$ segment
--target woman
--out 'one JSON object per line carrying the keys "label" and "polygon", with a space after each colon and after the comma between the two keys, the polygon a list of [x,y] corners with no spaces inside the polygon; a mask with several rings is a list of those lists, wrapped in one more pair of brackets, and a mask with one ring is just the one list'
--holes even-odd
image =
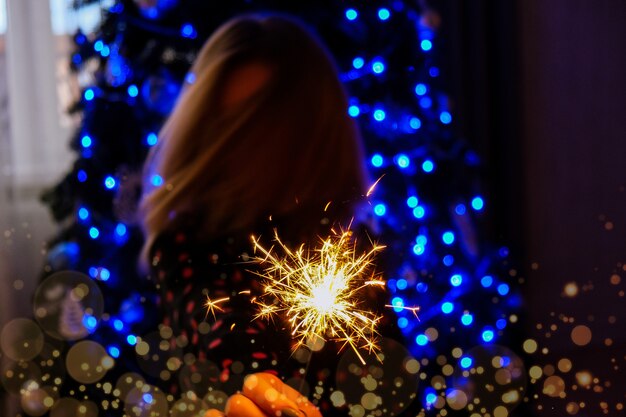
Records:
{"label": "woman", "polygon": [[[146,239],[144,259],[160,289],[164,326],[177,337],[177,347],[186,353],[185,363],[214,365],[220,370],[214,381],[224,391],[240,389],[244,375],[264,370],[287,378],[297,375],[303,365],[287,366],[292,354],[288,330],[255,319],[247,290],[255,291],[254,265],[244,263],[251,252],[250,235],[255,234],[269,244],[275,226],[285,242],[296,244],[311,242],[328,231],[333,222],[345,223],[358,213],[357,206],[367,186],[358,128],[347,114],[347,100],[335,67],[328,53],[314,36],[292,19],[278,16],[246,16],[234,19],[223,26],[207,41],[191,70],[189,82],[160,134],[159,143],[149,156],[145,175],[147,184],[140,207]],[[267,395],[256,396],[262,386],[276,386],[285,402],[281,415],[315,415],[318,411],[270,374],[260,374],[246,380],[242,394],[231,398],[227,415],[273,416],[274,402],[266,407]],[[215,300],[229,297],[229,301],[214,309],[216,319],[206,313],[205,299]],[[307,375],[332,381],[332,373],[313,369]],[[329,409],[323,414],[333,415],[323,393],[318,404]],[[181,376],[181,392],[191,388]],[[151,186],[157,174],[160,186]]]}

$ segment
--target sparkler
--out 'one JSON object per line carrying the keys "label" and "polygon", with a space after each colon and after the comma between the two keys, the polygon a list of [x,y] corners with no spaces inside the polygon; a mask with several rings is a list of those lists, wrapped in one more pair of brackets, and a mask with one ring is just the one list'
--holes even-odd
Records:
{"label": "sparkler", "polygon": [[365,307],[364,293],[367,287],[373,286],[384,287],[385,282],[374,277],[370,272],[373,267],[373,257],[385,247],[374,244],[371,250],[358,256],[355,252],[355,243],[351,238],[351,230],[334,233],[321,241],[321,247],[310,251],[303,245],[293,252],[280,239],[276,232],[275,239],[284,256],[280,257],[274,254],[274,246],[266,250],[253,235],[252,240],[256,249],[264,256],[257,260],[262,264],[268,265],[263,273],[258,274],[266,280],[263,294],[253,301],[261,308],[256,318],[262,317],[272,319],[277,315],[284,314],[290,324],[292,336],[297,340],[296,349],[312,340],[329,338],[343,343],[342,347],[350,346],[364,365],[365,361],[357,349],[367,349],[370,353],[378,351],[376,326],[381,317]]}

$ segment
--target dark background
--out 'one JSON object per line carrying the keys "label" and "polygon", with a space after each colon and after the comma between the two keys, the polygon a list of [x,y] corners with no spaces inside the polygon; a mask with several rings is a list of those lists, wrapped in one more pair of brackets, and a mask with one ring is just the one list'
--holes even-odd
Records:
{"label": "dark background", "polygon": [[[541,346],[550,347],[542,361],[556,363],[561,356],[571,359],[575,370],[588,370],[602,382],[609,381],[612,386],[603,393],[582,390],[574,394],[576,400],[584,400],[591,406],[584,415],[600,415],[599,400],[609,401],[610,415],[621,415],[613,406],[620,400],[623,404],[626,381],[623,369],[616,369],[615,364],[623,366],[626,352],[626,304],[624,297],[626,272],[626,165],[626,0],[573,0],[467,1],[443,0],[436,3],[441,12],[447,62],[446,69],[453,82],[451,94],[455,100],[456,127],[484,157],[487,167],[485,178],[490,188],[490,214],[494,219],[492,235],[496,241],[510,247],[525,281],[527,337],[535,337]],[[559,315],[575,318],[575,324],[587,324],[592,330],[592,342],[583,348],[574,345],[570,336],[571,327],[559,326],[546,337],[546,326],[560,323]],[[563,296],[564,286],[574,281],[580,290],[575,297]],[[613,274],[620,277],[618,285],[610,283]]]}

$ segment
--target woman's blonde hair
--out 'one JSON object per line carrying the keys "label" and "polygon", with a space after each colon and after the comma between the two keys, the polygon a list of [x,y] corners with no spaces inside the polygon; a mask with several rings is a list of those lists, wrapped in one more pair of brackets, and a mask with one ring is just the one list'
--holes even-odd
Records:
{"label": "woman's blonde hair", "polygon": [[[203,47],[187,78],[196,78],[186,85],[173,112],[160,132],[159,142],[152,150],[146,163],[144,193],[139,207],[145,235],[144,259],[156,237],[165,230],[175,228],[188,219],[194,219],[193,228],[208,239],[240,230],[252,233],[249,229],[269,215],[287,215],[301,207],[323,207],[328,202],[345,209],[347,216],[365,190],[366,178],[358,129],[347,113],[347,98],[332,60],[320,42],[299,23],[290,18],[273,15],[237,17],[219,28]],[[251,62],[269,66],[271,78],[248,99],[228,110],[220,106],[220,96],[229,73]],[[163,180],[160,186],[151,185],[156,174]]]}

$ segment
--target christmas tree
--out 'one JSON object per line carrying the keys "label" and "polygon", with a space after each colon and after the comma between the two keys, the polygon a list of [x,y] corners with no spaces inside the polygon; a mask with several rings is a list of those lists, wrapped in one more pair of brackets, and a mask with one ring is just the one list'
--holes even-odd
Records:
{"label": "christmas tree", "polygon": [[[490,414],[499,407],[510,410],[523,399],[524,373],[519,375],[520,359],[512,352],[495,344],[514,321],[520,301],[510,281],[501,272],[507,261],[508,250],[491,245],[482,232],[489,206],[481,190],[480,157],[454,132],[453,103],[445,93],[446,77],[439,65],[441,52],[437,36],[441,22],[436,10],[421,2],[384,1],[366,3],[355,1],[293,1],[121,0],[108,3],[100,29],[95,34],[75,34],[74,70],[92,75],[73,111],[81,111],[83,123],[70,142],[78,157],[66,177],[42,197],[65,230],[52,241],[46,273],[69,269],[84,272],[103,294],[105,314],[98,317],[86,314],[83,325],[104,348],[107,357],[118,358],[124,350],[140,352],[143,332],[151,326],[144,311],[150,308],[150,284],[136,273],[136,261],[142,238],[134,215],[141,186],[141,168],[149,148],[157,143],[159,129],[172,108],[183,83],[193,76],[187,72],[202,44],[220,24],[235,15],[248,12],[282,11],[300,18],[314,28],[333,53],[350,96],[349,115],[358,120],[365,142],[371,176],[380,179],[370,200],[380,224],[379,242],[386,244],[389,269],[385,271],[398,325],[406,335],[408,348],[417,360],[411,370],[424,381],[416,400],[424,410],[467,410]],[[75,316],[84,306],[66,297],[58,301],[66,307],[60,317],[71,317],[63,329],[73,335],[82,333]],[[150,391],[138,396],[129,389],[127,404],[147,404],[160,393]],[[480,390],[502,368],[511,376],[490,392]],[[75,0],[75,8],[92,2]],[[470,401],[480,397],[480,407]],[[497,364],[490,363],[493,357],[501,358]]]}

